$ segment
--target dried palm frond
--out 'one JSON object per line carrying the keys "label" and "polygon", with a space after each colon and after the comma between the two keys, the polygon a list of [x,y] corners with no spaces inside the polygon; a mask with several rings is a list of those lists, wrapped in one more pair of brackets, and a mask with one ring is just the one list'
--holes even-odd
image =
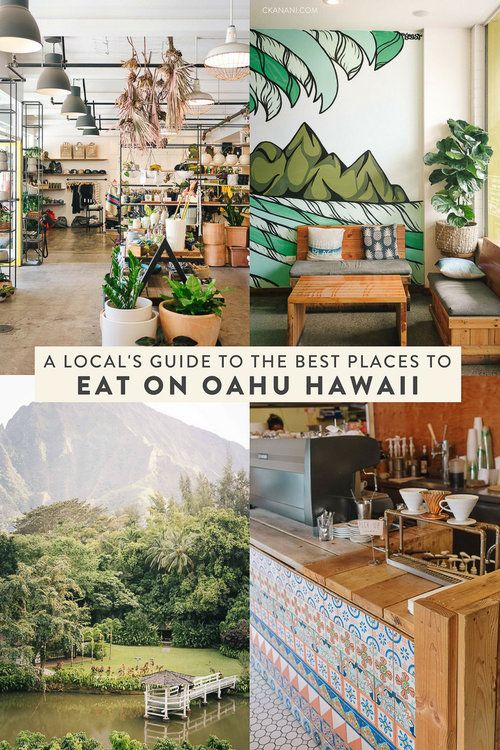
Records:
{"label": "dried palm frond", "polygon": [[184,121],[187,107],[186,101],[192,90],[192,77],[189,65],[183,60],[182,53],[174,47],[173,37],[168,37],[169,46],[163,57],[163,63],[159,70],[161,78],[161,87],[160,96],[166,107],[166,126],[170,129],[180,129]]}

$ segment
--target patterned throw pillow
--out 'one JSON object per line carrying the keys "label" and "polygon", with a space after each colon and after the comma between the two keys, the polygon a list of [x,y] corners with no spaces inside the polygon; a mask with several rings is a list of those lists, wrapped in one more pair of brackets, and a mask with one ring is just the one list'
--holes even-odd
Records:
{"label": "patterned throw pillow", "polygon": [[362,231],[365,256],[368,259],[377,260],[398,258],[397,245],[397,225],[381,225],[379,226],[363,226]]}
{"label": "patterned throw pillow", "polygon": [[345,229],[337,228],[308,227],[308,249],[307,260],[321,260],[329,261],[342,259],[342,242]]}

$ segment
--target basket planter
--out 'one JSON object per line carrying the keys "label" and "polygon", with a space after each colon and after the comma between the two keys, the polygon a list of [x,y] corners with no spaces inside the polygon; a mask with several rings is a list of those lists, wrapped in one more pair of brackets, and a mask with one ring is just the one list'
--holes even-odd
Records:
{"label": "basket planter", "polygon": [[469,258],[473,256],[475,252],[478,240],[479,232],[477,223],[472,223],[460,228],[454,227],[450,225],[445,221],[438,221],[436,224],[436,245],[443,255],[451,257],[465,258]]}
{"label": "basket planter", "polygon": [[186,226],[186,220],[181,219],[167,218],[165,223],[166,237],[174,253],[179,253],[183,252],[185,248]]}
{"label": "basket planter", "polygon": [[2,281],[0,284],[0,302],[4,302],[6,300],[11,298],[15,292],[15,288],[12,285],[10,281]]}
{"label": "basket planter", "polygon": [[203,240],[205,245],[219,245],[224,244],[225,239],[224,236],[224,224],[220,223],[205,222],[203,225]]}
{"label": "basket planter", "polygon": [[[150,319],[146,320],[132,321],[123,321],[107,318],[103,311],[100,315],[100,324],[102,336],[102,346],[135,346],[137,341],[142,338],[146,337],[155,339],[156,335],[158,320],[158,313],[152,311]],[[130,311],[119,311],[122,312],[137,312],[134,310]]]}
{"label": "basket planter", "polygon": [[203,252],[205,262],[208,266],[217,267],[226,266],[226,246],[223,242],[222,244],[205,244]]}
{"label": "basket planter", "polygon": [[226,242],[229,247],[247,247],[248,243],[248,227],[244,226],[226,226]]}
{"label": "basket planter", "polygon": [[5,222],[0,222],[0,231],[5,231],[10,230],[11,225],[10,221],[3,221]]}
{"label": "basket planter", "polygon": [[176,312],[169,308],[169,304],[165,301],[159,305],[160,323],[165,338],[168,343],[172,343],[173,339],[177,337],[188,337],[196,341],[199,346],[215,346],[218,338],[221,326],[221,317],[214,314],[202,315],[184,315]]}

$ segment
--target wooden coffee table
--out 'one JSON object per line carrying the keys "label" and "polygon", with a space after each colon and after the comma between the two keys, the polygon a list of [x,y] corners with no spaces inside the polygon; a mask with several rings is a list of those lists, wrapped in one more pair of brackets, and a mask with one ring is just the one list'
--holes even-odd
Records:
{"label": "wooden coffee table", "polygon": [[396,275],[364,276],[304,276],[300,278],[288,298],[288,346],[297,346],[305,324],[306,307],[315,305],[322,306],[332,304],[340,307],[355,304],[371,305],[386,304],[395,304],[397,326],[401,346],[407,346],[407,299],[401,277]]}

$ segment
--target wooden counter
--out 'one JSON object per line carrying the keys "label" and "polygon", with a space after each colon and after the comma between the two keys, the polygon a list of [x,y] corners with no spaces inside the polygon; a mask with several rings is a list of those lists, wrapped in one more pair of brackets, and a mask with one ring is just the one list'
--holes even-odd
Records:
{"label": "wooden counter", "polygon": [[[373,550],[371,546],[356,544],[347,540],[336,540],[332,542],[321,542],[314,535],[311,527],[262,509],[253,509],[250,514],[250,532],[252,545],[311,580],[410,636],[414,634],[413,616],[408,612],[407,601],[420,594],[439,588],[437,584],[396,568],[385,563],[385,552],[380,548]],[[446,549],[450,539],[450,529],[416,528],[407,531],[408,537],[414,536],[414,548],[439,550]],[[374,557],[379,561],[379,565],[370,565]]]}

